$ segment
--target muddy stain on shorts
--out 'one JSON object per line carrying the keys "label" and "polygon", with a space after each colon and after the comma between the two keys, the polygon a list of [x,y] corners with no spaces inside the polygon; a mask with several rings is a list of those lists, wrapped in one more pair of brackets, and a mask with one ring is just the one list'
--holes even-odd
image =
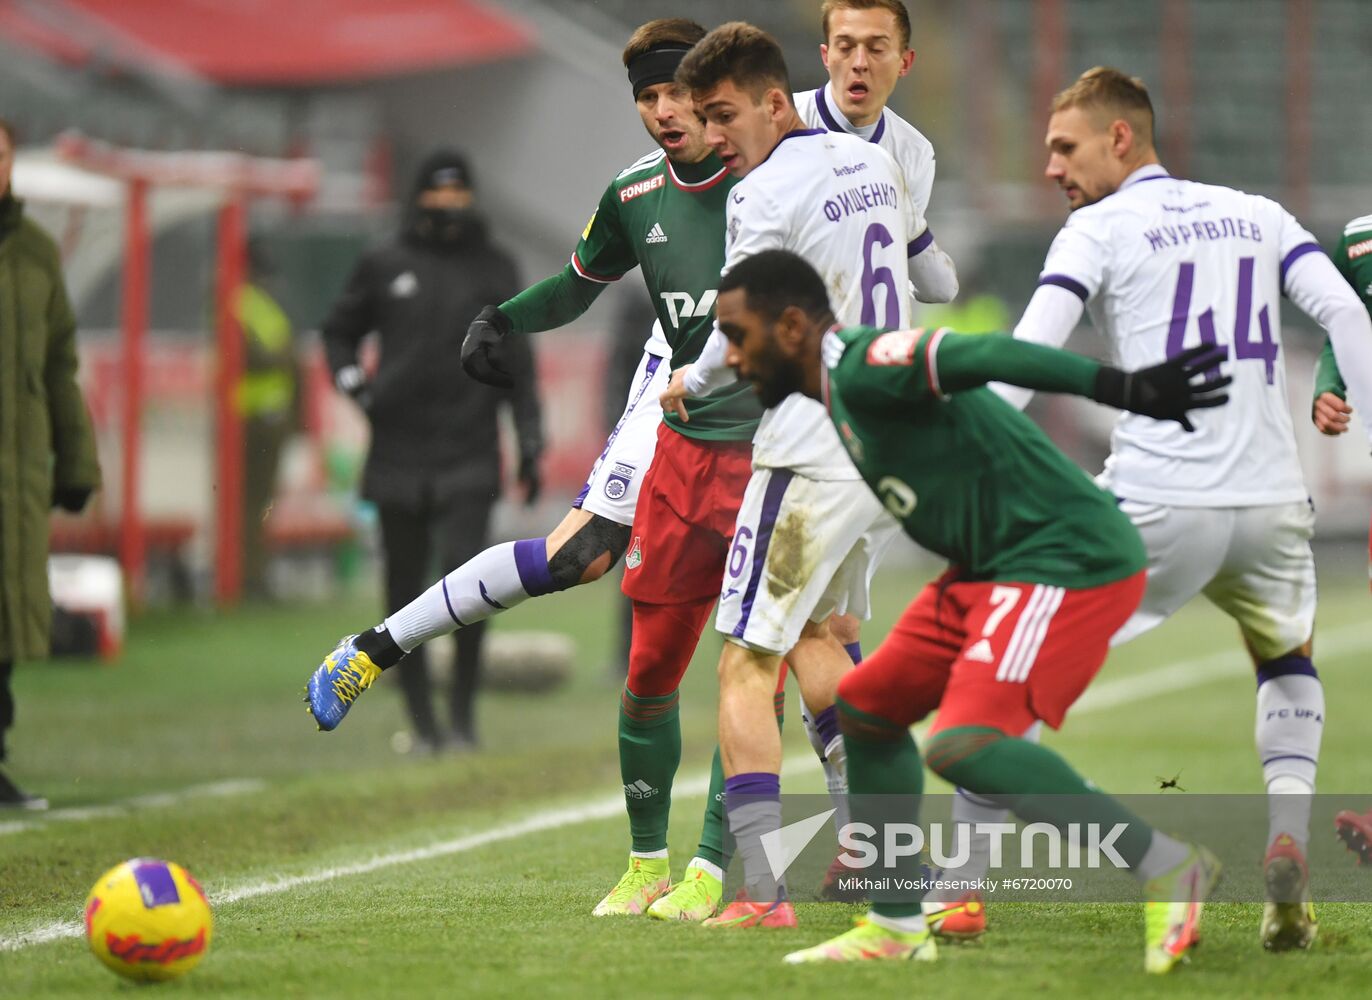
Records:
{"label": "muddy stain on shorts", "polygon": [[810,528],[808,512],[802,509],[792,508],[786,512],[773,528],[766,564],[766,582],[769,595],[779,602],[803,587],[815,570],[815,545]]}

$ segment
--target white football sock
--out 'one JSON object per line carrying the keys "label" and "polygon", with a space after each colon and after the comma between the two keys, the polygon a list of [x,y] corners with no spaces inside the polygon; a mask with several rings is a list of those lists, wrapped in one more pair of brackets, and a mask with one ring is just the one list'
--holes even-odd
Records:
{"label": "white football sock", "polygon": [[919,933],[926,930],[926,922],[923,914],[903,917],[893,917],[881,915],[869,910],[867,920],[876,925],[894,931],[908,933]]}
{"label": "white football sock", "polygon": [[842,829],[849,821],[848,789],[846,777],[846,751],[843,746],[841,736],[836,737],[832,743],[841,759],[837,762],[830,758],[829,750],[801,698],[801,716],[807,737],[824,770],[827,788],[834,811],[832,820],[836,836],[841,835]]}
{"label": "white football sock", "polygon": [[409,604],[385,619],[385,625],[393,639],[402,650],[409,652],[424,642],[491,617],[524,601],[529,596],[522,583],[515,555],[516,542],[507,542],[488,548],[449,573]]}
{"label": "white football sock", "polygon": [[1139,881],[1146,882],[1170,871],[1185,861],[1189,852],[1189,846],[1154,829],[1150,844],[1134,873]]}
{"label": "white football sock", "polygon": [[721,867],[706,859],[696,856],[691,861],[688,865],[688,869],[697,867],[721,882],[724,880],[724,872]]}
{"label": "white football sock", "polygon": [[[956,844],[961,833],[958,827],[962,824],[1000,824],[1010,821],[1009,811],[1000,804],[957,788],[952,807],[954,838],[951,843]],[[984,877],[989,870],[991,837],[986,833],[978,833],[973,825],[966,834],[970,849],[967,862],[954,871],[947,871],[946,875],[951,879],[964,880],[975,880]],[[961,893],[954,893],[953,898],[957,898]]]}
{"label": "white football sock", "polygon": [[1323,687],[1318,677],[1303,673],[1286,673],[1264,678],[1260,668],[1256,711],[1255,740],[1269,797],[1269,843],[1281,834],[1290,835],[1304,850],[1308,844],[1311,798],[1314,794],[1325,707]]}

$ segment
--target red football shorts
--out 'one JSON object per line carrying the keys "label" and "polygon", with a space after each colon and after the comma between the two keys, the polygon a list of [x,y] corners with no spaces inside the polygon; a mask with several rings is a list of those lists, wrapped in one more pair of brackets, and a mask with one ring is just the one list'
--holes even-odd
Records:
{"label": "red football shorts", "polygon": [[742,498],[751,473],[751,441],[702,441],[686,437],[664,423],[659,429],[654,459],[641,485],[629,546],[626,552],[622,592],[635,601],[654,604],[690,603],[717,596],[723,580],[725,562]]}
{"label": "red football shorts", "polygon": [[906,727],[938,710],[930,734],[958,726],[988,726],[1018,737],[1038,719],[1056,728],[1103,664],[1111,638],[1138,606],[1145,588],[1145,573],[1141,571],[1125,579],[1094,588],[1075,590],[1041,584],[1002,582],[958,582],[948,574],[923,589],[881,645],[839,683],[838,696],[859,710]]}

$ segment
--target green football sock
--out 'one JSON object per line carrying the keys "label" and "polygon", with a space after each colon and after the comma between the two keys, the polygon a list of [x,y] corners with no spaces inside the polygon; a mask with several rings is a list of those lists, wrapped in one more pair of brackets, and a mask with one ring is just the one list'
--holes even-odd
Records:
{"label": "green football sock", "polygon": [[681,757],[681,738],[678,692],[656,697],[637,697],[626,689],[622,694],[619,718],[619,743],[621,770],[634,852],[658,852],[666,849],[672,785]]}
{"label": "green football sock", "polygon": [[[879,831],[888,823],[917,824],[919,816],[919,796],[923,793],[924,772],[920,754],[908,728],[860,711],[839,699],[837,703],[847,754],[847,775],[852,822],[868,824]],[[891,898],[896,892],[882,894],[884,898],[874,899],[870,908],[878,915],[892,918],[916,916],[921,913],[922,890],[905,890],[901,898]],[[881,869],[880,874],[896,880],[909,879],[917,883],[921,875],[918,856],[907,856],[898,859],[895,869]]]}
{"label": "green football sock", "polygon": [[1005,803],[1019,818],[1027,822],[1046,822],[1065,832],[1069,823],[1099,823],[1104,831],[1119,823],[1126,824],[1126,831],[1113,843],[1122,858],[1135,869],[1149,848],[1153,828],[1117,800],[1088,782],[1060,756],[1042,745],[1009,736],[994,728],[969,726],[947,729],[934,737],[927,747],[929,766],[948,781],[974,793],[991,796]]}
{"label": "green football sock", "polygon": [[[734,846],[725,813],[724,800],[725,778],[720,750],[717,745],[713,758],[710,781],[697,856],[718,866],[722,869],[728,869]],[[785,701],[784,690],[774,696],[774,707],[779,732],[784,729]]]}

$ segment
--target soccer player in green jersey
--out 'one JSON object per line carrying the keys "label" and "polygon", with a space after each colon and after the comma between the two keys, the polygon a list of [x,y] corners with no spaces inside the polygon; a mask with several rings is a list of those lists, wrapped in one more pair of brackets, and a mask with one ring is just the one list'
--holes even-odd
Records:
{"label": "soccer player in green jersey", "polygon": [[[1145,968],[1154,974],[1169,971],[1195,942],[1203,903],[1219,877],[1219,864],[1209,852],[1161,834],[1089,783],[1051,750],[1017,737],[1038,719],[1055,728],[1101,666],[1112,634],[1130,615],[1143,594],[1145,555],[1139,536],[1109,495],[1094,485],[1030,421],[982,387],[993,380],[1081,396],[1190,427],[1187,410],[1221,405],[1228,376],[1192,384],[1214,360],[1212,348],[1199,347],[1152,368],[1126,373],[1074,354],[995,336],[963,336],[944,330],[837,329],[823,280],[803,259],[776,249],[744,259],[723,277],[716,306],[718,323],[730,341],[728,361],[770,407],[795,391],[822,401],[864,480],[915,542],[950,559],[949,571],[922,591],[878,650],[842,679],[837,690],[854,819],[879,829],[883,822],[915,822],[924,766],[908,727],[935,712],[925,756],[931,769],[960,787],[1005,801],[1025,820],[1050,823],[1069,833],[1068,822],[1124,823],[1117,850],[1145,887]],[[855,928],[820,945],[787,955],[789,963],[898,958],[932,960],[938,954],[921,912],[921,892],[916,888],[881,899]],[[918,886],[917,859],[905,855],[887,873]]]}
{"label": "soccer player in green jersey", "polygon": [[[1330,437],[1347,432],[1353,410],[1346,400],[1347,389],[1333,354],[1332,344],[1326,341],[1317,367],[1312,408],[1312,419],[1317,429]],[[1372,215],[1364,215],[1348,222],[1332,258],[1335,266],[1354,289],[1368,311],[1372,315]],[[1336,833],[1364,864],[1372,863],[1372,810],[1362,813],[1346,810],[1340,812],[1335,819]],[[1372,581],[1372,529],[1369,533],[1369,580]]]}
{"label": "soccer player in green jersey", "polygon": [[[1352,408],[1346,401],[1347,389],[1336,362],[1331,344],[1326,340],[1317,368],[1312,411],[1313,423],[1322,433],[1332,436],[1348,431]],[[1372,215],[1366,215],[1349,221],[1332,258],[1337,269],[1355,290],[1366,308],[1372,315]]]}

